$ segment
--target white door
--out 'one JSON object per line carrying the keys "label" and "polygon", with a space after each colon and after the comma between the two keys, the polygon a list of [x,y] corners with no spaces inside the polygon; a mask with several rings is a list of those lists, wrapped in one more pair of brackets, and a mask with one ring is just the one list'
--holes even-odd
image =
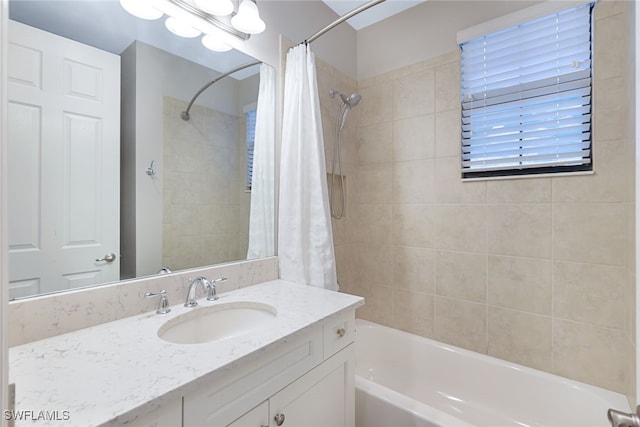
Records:
{"label": "white door", "polygon": [[[120,60],[118,56],[10,20],[8,63],[8,117],[9,257],[10,298],[62,290],[119,280],[119,216]],[[114,254],[116,259],[99,261],[109,254]]]}

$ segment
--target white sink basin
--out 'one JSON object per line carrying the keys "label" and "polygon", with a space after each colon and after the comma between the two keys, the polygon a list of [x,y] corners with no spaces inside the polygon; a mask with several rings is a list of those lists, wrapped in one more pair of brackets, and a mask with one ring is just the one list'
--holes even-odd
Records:
{"label": "white sink basin", "polygon": [[228,303],[215,303],[209,307],[196,308],[189,312],[168,321],[159,328],[158,333],[159,338],[169,342],[180,344],[196,344],[233,338],[271,326],[275,322],[277,311],[273,306],[267,304],[255,302],[230,302]]}

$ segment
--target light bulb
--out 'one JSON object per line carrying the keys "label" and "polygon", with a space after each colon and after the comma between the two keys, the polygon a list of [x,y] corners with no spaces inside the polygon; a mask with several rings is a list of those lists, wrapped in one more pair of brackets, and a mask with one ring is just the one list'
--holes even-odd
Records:
{"label": "light bulb", "polygon": [[242,0],[238,8],[237,14],[231,18],[231,24],[240,31],[250,34],[257,34],[263,32],[267,26],[261,18],[260,18],[257,6],[252,0]]}
{"label": "light bulb", "polygon": [[195,4],[203,11],[209,14],[219,16],[226,16],[232,13],[234,9],[234,6],[232,0],[195,0]]}
{"label": "light bulb", "polygon": [[129,13],[139,18],[149,20],[153,20],[158,19],[163,16],[163,12],[162,12],[151,5],[149,1],[145,0],[120,0],[121,6]]}
{"label": "light bulb", "polygon": [[226,52],[232,49],[232,47],[220,39],[219,37],[207,34],[202,39],[202,43],[207,49],[218,52]]}
{"label": "light bulb", "polygon": [[194,38],[200,35],[201,33],[200,31],[174,17],[170,17],[164,22],[167,29],[176,35],[187,38]]}

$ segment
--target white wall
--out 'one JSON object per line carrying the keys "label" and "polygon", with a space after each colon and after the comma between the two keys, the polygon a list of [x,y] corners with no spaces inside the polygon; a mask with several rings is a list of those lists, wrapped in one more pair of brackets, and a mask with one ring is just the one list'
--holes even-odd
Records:
{"label": "white wall", "polygon": [[244,112],[243,107],[248,104],[257,102],[256,95],[259,91],[260,76],[259,73],[252,76],[246,78],[238,82],[239,83],[238,90],[239,88],[237,99],[239,108],[237,112],[236,110],[236,115],[242,115]]}
{"label": "white wall", "polygon": [[127,141],[135,141],[136,122],[135,111],[136,99],[135,95],[136,79],[136,44],[134,43],[121,54],[121,129],[120,136],[121,140],[120,161],[121,174],[120,203],[120,239],[121,249],[120,258],[120,278],[131,278],[136,276],[136,261],[135,204],[136,190],[135,185],[128,185],[135,181],[136,171],[135,154],[135,144]]}
{"label": "white wall", "polygon": [[[291,1],[271,0],[258,2],[261,16],[268,26],[264,33],[254,36],[246,42],[240,42],[236,45],[244,52],[277,67],[280,61],[278,50],[280,33],[286,38],[295,42],[301,42],[337,19],[338,15],[322,2],[318,0],[310,1]],[[356,31],[345,22],[312,43],[312,48],[318,57],[349,76],[355,78],[357,69],[356,50]]]}
{"label": "white wall", "polygon": [[401,13],[361,30],[357,34],[357,79],[364,79],[381,74],[450,52],[456,48],[456,33],[460,30],[538,3],[537,1],[449,1],[429,0]]}

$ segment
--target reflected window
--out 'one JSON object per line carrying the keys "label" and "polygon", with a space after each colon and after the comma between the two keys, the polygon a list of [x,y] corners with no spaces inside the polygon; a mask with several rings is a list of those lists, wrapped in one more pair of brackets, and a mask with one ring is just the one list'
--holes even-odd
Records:
{"label": "reflected window", "polygon": [[246,146],[247,150],[246,163],[246,191],[251,191],[252,186],[253,166],[254,151],[255,137],[256,115],[257,110],[255,104],[249,108],[251,109],[245,109],[246,129]]}

